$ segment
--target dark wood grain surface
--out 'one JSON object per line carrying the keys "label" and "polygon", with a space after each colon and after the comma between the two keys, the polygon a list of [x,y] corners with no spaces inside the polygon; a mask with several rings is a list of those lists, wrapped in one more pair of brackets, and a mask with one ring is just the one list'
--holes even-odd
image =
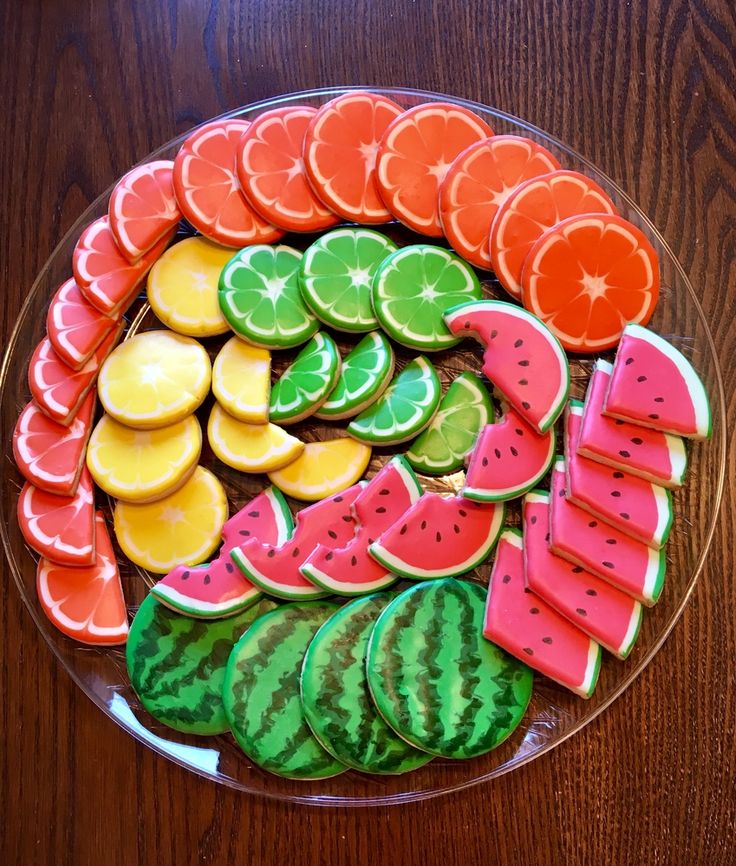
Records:
{"label": "dark wood grain surface", "polygon": [[[4,0],[0,7],[0,201],[1,324],[7,338],[25,294],[58,240],[85,207],[121,173],[162,143],[211,115],[274,94],[331,84],[409,85],[472,97],[528,119],[587,155],[629,192],[661,229],[700,292],[724,368],[731,425],[736,414],[736,27],[733,0],[415,0],[100,0]],[[78,690],[44,645],[6,573],[0,585],[0,857],[9,866],[138,866],[209,863],[371,866],[375,864],[670,864],[724,866],[736,863],[736,732],[734,547],[736,454],[727,462],[730,484],[711,555],[691,603],[662,651],[629,691],[599,719],[553,753],[496,782],[450,797],[390,810],[313,809],[266,802],[217,789],[138,745],[98,711]]]}

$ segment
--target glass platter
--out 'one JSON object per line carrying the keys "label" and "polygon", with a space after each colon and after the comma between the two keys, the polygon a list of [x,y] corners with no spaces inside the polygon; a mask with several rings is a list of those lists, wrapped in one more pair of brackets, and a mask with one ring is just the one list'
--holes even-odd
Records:
{"label": "glass platter", "polygon": [[[129,684],[123,648],[99,649],[82,646],[58,633],[46,619],[36,598],[34,557],[24,543],[14,514],[21,480],[13,461],[11,438],[16,419],[29,397],[26,373],[31,351],[44,334],[46,309],[53,292],[71,273],[71,253],[82,228],[106,211],[109,189],[85,211],[54,251],[31,288],[7,347],[0,378],[1,422],[5,461],[0,530],[13,579],[38,629],[75,682],[97,706],[127,732],[158,753],[201,776],[235,789],[268,797],[316,805],[360,806],[398,803],[445,794],[510,772],[562,743],[609,706],[632,683],[659,650],[678,619],[698,579],[713,536],[723,489],[726,451],[725,404],[721,374],[712,338],[694,289],[662,236],[627,194],[587,160],[541,130],[488,106],[430,92],[372,88],[407,107],[438,98],[466,106],[488,121],[496,132],[528,135],[552,151],[564,167],[579,170],[593,178],[608,192],[623,216],[642,227],[660,257],[663,291],[651,327],[674,341],[692,359],[708,389],[712,403],[714,434],[711,443],[691,446],[687,485],[674,496],[676,520],[667,549],[668,575],[660,602],[645,615],[639,639],[628,660],[622,663],[605,654],[598,686],[592,699],[584,701],[538,675],[532,700],[522,724],[504,744],[484,757],[461,762],[436,760],[416,772],[394,777],[368,776],[353,772],[318,782],[291,781],[267,774],[252,766],[229,735],[201,738],[178,734],[155,721],[143,710]],[[242,475],[222,465],[205,445],[201,462],[213,469],[225,484],[233,512],[264,486],[262,477]],[[286,95],[246,106],[228,115],[251,119],[264,110],[291,103],[319,105],[348,88],[330,88]],[[456,350],[433,356],[445,386],[462,367],[480,371],[479,348],[467,341]],[[132,616],[153,579],[127,561],[118,551],[123,586]],[[572,363],[572,396],[582,397],[592,359],[583,357]],[[153,327],[156,321],[141,297],[129,312],[131,330]],[[335,432],[342,422],[333,426],[306,421],[294,433],[310,441]],[[180,136],[145,159],[172,158],[185,136]],[[402,244],[416,242],[418,236],[392,225],[386,231]],[[491,276],[480,273],[486,295],[504,297],[504,293]],[[447,489],[462,482],[456,475],[447,482],[427,480],[429,487]],[[284,241],[304,249],[312,238],[293,236]],[[378,449],[371,464],[372,472],[388,457]],[[203,341],[213,355],[225,337]],[[474,575],[486,583],[490,569],[487,563]],[[287,362],[275,356],[274,370],[277,376]],[[98,495],[98,502],[110,516],[110,502]],[[206,422],[212,398],[199,413]],[[510,510],[512,521],[518,522],[518,511]],[[411,356],[398,352],[399,362]]]}

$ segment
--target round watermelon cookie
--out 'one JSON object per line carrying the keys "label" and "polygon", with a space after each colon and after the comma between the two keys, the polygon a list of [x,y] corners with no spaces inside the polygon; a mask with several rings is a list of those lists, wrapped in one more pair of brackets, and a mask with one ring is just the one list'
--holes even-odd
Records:
{"label": "round watermelon cookie", "polygon": [[563,220],[575,215],[595,213],[616,214],[617,210],[604,190],[595,182],[578,172],[558,170],[520,184],[499,207],[491,228],[489,248],[493,271],[502,285],[514,298],[522,299],[521,277],[523,266],[528,252],[536,241],[545,231]]}
{"label": "round watermelon cookie", "polygon": [[478,376],[470,372],[464,372],[454,379],[440,402],[438,410],[428,427],[415,439],[406,455],[407,460],[416,471],[432,475],[441,475],[454,472],[462,468],[466,457],[472,450],[478,435],[484,426],[494,421],[494,410],[490,396]]}
{"label": "round watermelon cookie", "polygon": [[181,146],[174,163],[173,179],[175,195],[182,213],[194,228],[210,239],[226,246],[238,248],[251,244],[265,244],[279,240],[283,232],[262,218],[248,203],[243,193],[236,173],[238,144],[249,125],[245,120],[227,119],[205,124],[193,132]]}
{"label": "round watermelon cookie", "polygon": [[426,245],[414,245],[400,249],[385,258],[376,271],[372,289],[373,306],[382,328],[397,342],[405,346],[425,351],[438,351],[455,345],[460,341],[448,329],[443,319],[443,314],[456,305],[480,299],[482,294],[479,281],[469,265],[453,253],[443,248]]}
{"label": "round watermelon cookie", "polygon": [[372,305],[371,290],[375,273],[383,260],[397,249],[396,245],[385,236],[372,230],[348,227],[334,230],[322,236],[307,249],[302,260],[300,272],[300,287],[304,301],[317,318],[334,329],[350,332],[366,332],[379,326]]}
{"label": "round watermelon cookie", "polygon": [[520,723],[531,697],[533,677],[531,670],[482,637],[485,593],[482,586],[472,582],[448,578],[417,584],[392,600],[379,617],[369,640],[367,659],[367,676],[371,694],[381,715],[402,738],[419,749],[441,757],[464,759],[484,754],[500,745]]}
{"label": "round watermelon cookie", "polygon": [[242,189],[251,206],[262,218],[286,231],[311,232],[323,230],[337,224],[340,220],[318,197],[309,185],[302,157],[305,135],[308,125],[318,110],[312,107],[303,105],[277,108],[262,113],[249,125],[240,139],[237,152],[237,170]]}
{"label": "round watermelon cookie", "polygon": [[320,779],[332,777],[345,771],[346,767],[325,750],[312,733],[304,716],[300,694],[300,676],[305,652],[320,626],[337,610],[337,606],[327,601],[311,601],[284,605],[258,618],[234,647],[227,665],[223,690],[223,701],[228,722],[238,744],[247,756],[258,766],[274,774],[293,779]]}
{"label": "round watermelon cookie", "polygon": [[398,444],[411,439],[427,427],[436,413],[441,397],[441,385],[433,365],[424,356],[418,356],[399,373],[380,397],[348,425],[347,432],[356,439],[373,444],[385,446]]}
{"label": "round watermelon cookie", "polygon": [[293,424],[313,414],[324,403],[336,384],[340,373],[341,361],[339,351],[333,339],[325,332],[319,331],[299,353],[274,386],[271,392],[269,417],[272,421],[281,424]]}
{"label": "round watermelon cookie", "polygon": [[268,472],[269,480],[287,495],[299,500],[312,502],[320,500],[344,490],[360,480],[368,467],[372,452],[370,446],[346,437],[336,439],[307,443],[303,451],[293,462],[281,469]]}
{"label": "round watermelon cookie", "polygon": [[241,421],[228,414],[219,404],[215,403],[210,413],[207,430],[208,441],[215,455],[225,464],[239,471],[253,473],[270,472],[287,466],[298,458],[304,450],[304,443],[275,424],[267,423],[253,424]]}
{"label": "round watermelon cookie", "polygon": [[221,308],[233,331],[249,343],[263,348],[274,349],[292,348],[305,342],[319,330],[319,322],[304,304],[299,288],[298,275],[302,257],[300,252],[284,245],[271,246],[259,245],[246,248],[235,255],[222,271],[219,286],[219,301]]}
{"label": "round watermelon cookie", "polygon": [[498,135],[471,145],[460,153],[448,169],[440,187],[439,204],[441,224],[445,235],[454,249],[467,260],[479,268],[490,269],[489,232],[499,208],[513,191],[526,180],[559,169],[559,162],[547,149],[527,138],[511,135]]}
{"label": "round watermelon cookie", "polygon": [[268,350],[249,345],[237,337],[232,337],[219,351],[213,363],[212,372],[212,391],[218,402],[228,413],[238,420],[254,424],[266,424],[268,417],[271,382],[271,356]]}
{"label": "round watermelon cookie", "polygon": [[381,774],[401,774],[428,764],[432,756],[411,746],[388,726],[376,709],[369,693],[365,665],[369,638],[377,618],[395,594],[380,593],[357,599],[340,609],[323,624],[311,642],[304,657],[301,675],[301,696],[304,715],[315,736],[325,749],[345,765],[363,772]]}
{"label": "round watermelon cookie", "polygon": [[433,237],[442,237],[443,233],[439,215],[438,190],[450,165],[464,149],[493,135],[493,131],[481,118],[465,108],[447,103],[435,102],[418,105],[398,116],[386,129],[380,143],[376,164],[376,178],[381,198],[393,216],[416,232]]}
{"label": "round watermelon cookie", "polygon": [[648,324],[658,300],[660,283],[658,256],[650,242],[638,227],[618,215],[575,215],[548,229],[532,246],[524,263],[521,280],[524,306],[543,321],[566,349],[575,352],[597,352],[616,346],[627,323]]}
{"label": "round watermelon cookie", "polygon": [[203,622],[169,610],[152,595],[148,595],[140,606],[131,624],[126,650],[126,662],[132,686],[146,711],[158,721],[173,729],[187,734],[212,735],[226,732],[229,728],[223,704],[222,692],[227,662],[234,645],[257,618],[273,609],[275,603],[264,599],[243,613],[210,622]]}
{"label": "round watermelon cookie", "polygon": [[362,224],[374,224],[387,222],[392,218],[382,201],[376,184],[375,165],[379,143],[388,125],[402,113],[402,108],[386,97],[364,91],[354,91],[337,97],[321,107],[310,121],[304,140],[304,165],[309,179],[319,198],[344,219]]}
{"label": "round watermelon cookie", "polygon": [[130,262],[134,262],[150,250],[180,222],[181,214],[174,194],[173,181],[173,161],[160,160],[136,166],[119,180],[110,196],[108,211],[109,223],[120,250]]}

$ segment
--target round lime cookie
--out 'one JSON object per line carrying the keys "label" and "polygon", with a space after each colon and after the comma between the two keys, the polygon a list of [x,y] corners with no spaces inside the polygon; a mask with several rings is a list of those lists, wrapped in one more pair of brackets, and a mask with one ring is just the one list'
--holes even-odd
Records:
{"label": "round lime cookie", "polygon": [[472,449],[481,429],[494,421],[494,410],[490,396],[477,374],[466,372],[458,376],[450,385],[440,403],[438,411],[427,428],[417,437],[406,454],[406,458],[414,469],[421,473],[439,475],[454,472],[462,468],[466,456]]}
{"label": "round lime cookie", "polygon": [[319,331],[303,348],[272,389],[271,393],[269,415],[271,421],[284,425],[293,424],[313,414],[326,401],[328,396],[334,388],[340,374],[341,362],[339,351],[334,341],[327,333]]}
{"label": "round lime cookie", "polygon": [[441,395],[441,385],[435,369],[429,360],[419,355],[399,373],[380,397],[348,425],[347,432],[356,439],[372,444],[388,446],[401,443],[413,438],[429,425],[437,410]]}
{"label": "round lime cookie", "polygon": [[298,283],[298,277],[302,254],[286,245],[253,245],[240,250],[225,266],[220,276],[218,294],[220,307],[232,330],[251,344],[269,349],[291,348],[303,343],[316,333],[320,324],[303,302]]}
{"label": "round lime cookie", "polygon": [[372,290],[373,307],[381,327],[397,342],[405,346],[425,351],[438,351],[456,345],[460,340],[448,330],[442,315],[454,305],[480,299],[482,295],[480,283],[472,268],[460,257],[444,248],[420,244],[402,248],[385,258],[375,274]]}
{"label": "round lime cookie", "polygon": [[323,235],[306,250],[301,263],[299,283],[304,300],[314,315],[326,324],[338,330],[350,332],[367,332],[378,326],[371,299],[371,289],[374,276],[381,262],[398,248],[391,240],[378,232],[362,228],[339,228]]}

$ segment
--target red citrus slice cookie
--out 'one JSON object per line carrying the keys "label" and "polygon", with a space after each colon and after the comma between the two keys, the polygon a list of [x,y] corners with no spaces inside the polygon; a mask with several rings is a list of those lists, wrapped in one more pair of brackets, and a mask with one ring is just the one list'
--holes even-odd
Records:
{"label": "red citrus slice cookie", "polygon": [[249,125],[246,121],[232,119],[212,122],[202,126],[186,139],[175,159],[173,179],[176,198],[183,215],[203,235],[223,245],[238,248],[257,243],[270,243],[279,239],[283,233],[265,221],[250,207],[243,194],[236,173],[237,149],[241,137]]}
{"label": "red citrus slice cookie", "polygon": [[561,170],[527,181],[516,188],[500,206],[492,224],[490,238],[490,255],[492,268],[504,288],[517,299],[521,298],[521,277],[523,265],[527,255],[536,240],[548,229],[565,219],[580,214],[601,213],[616,214],[617,210],[608,196],[598,184],[578,172]]}
{"label": "red citrus slice cookie", "polygon": [[566,349],[576,352],[599,351],[616,346],[627,323],[646,324],[650,319],[659,296],[660,275],[657,255],[651,244],[639,228],[617,215],[580,215],[564,220],[544,233],[533,245],[524,264],[521,280],[524,306],[544,321]]}
{"label": "red citrus slice cookie", "polygon": [[402,108],[386,97],[362,91],[341,95],[322,106],[313,117],[306,132],[303,154],[305,169],[312,185],[322,200],[336,213],[346,219],[362,224],[376,224],[390,221],[391,214],[382,202],[376,183],[375,166],[379,143],[388,125],[402,113]]}
{"label": "red citrus slice cookie", "polygon": [[493,135],[492,129],[479,117],[467,109],[447,103],[435,102],[420,105],[403,113],[388,126],[380,142],[376,164],[376,178],[380,195],[392,215],[413,230],[432,237],[441,237],[443,233],[438,209],[438,189],[450,165],[464,148]]}
{"label": "red citrus slice cookie", "polygon": [[237,172],[244,193],[250,204],[263,218],[287,231],[313,232],[332,227],[340,220],[315,194],[308,182],[302,157],[305,135],[308,125],[318,110],[309,106],[293,106],[268,110],[253,121],[240,139],[237,158]]}
{"label": "red citrus slice cookie", "polygon": [[531,178],[548,173],[559,168],[559,163],[549,151],[527,138],[510,135],[499,135],[473,144],[460,153],[449,168],[440,186],[439,203],[441,224],[447,238],[456,251],[474,265],[490,270],[489,233],[498,209],[519,184]]}
{"label": "red citrus slice cookie", "polygon": [[45,559],[39,561],[37,573],[37,590],[40,603],[50,621],[63,633],[83,643],[94,645],[114,645],[125,643],[128,633],[127,612],[117,565],[107,529],[102,514],[98,512],[95,518],[96,544],[96,556],[94,564],[87,567],[73,567],[58,565]]}
{"label": "red citrus slice cookie", "polygon": [[123,254],[130,262],[134,262],[147,252],[172,229],[176,227],[182,216],[174,194],[173,183],[173,161],[159,160],[135,167],[119,180],[110,196],[108,211],[110,227]]}
{"label": "red citrus slice cookie", "polygon": [[86,300],[73,278],[69,279],[58,289],[51,302],[47,316],[47,335],[58,356],[73,370],[78,371],[87,363],[94,352],[102,342],[118,325],[118,319],[102,314]]}

